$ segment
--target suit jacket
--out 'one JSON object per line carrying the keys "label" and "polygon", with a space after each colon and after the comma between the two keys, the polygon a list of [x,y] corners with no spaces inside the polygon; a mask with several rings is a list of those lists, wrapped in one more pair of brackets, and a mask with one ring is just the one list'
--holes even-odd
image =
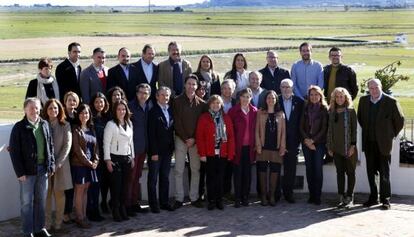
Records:
{"label": "suit jacket", "polygon": [[[340,64],[336,73],[336,76],[335,87],[342,87],[348,90],[352,97],[352,99],[355,99],[358,93],[358,88],[356,74],[354,70],[350,67],[346,65]],[[326,65],[323,70],[324,76],[324,91],[325,97],[328,97],[329,79],[331,73],[332,65]]]}
{"label": "suit jacket", "polygon": [[[379,110],[377,115],[375,125],[376,131],[376,138],[380,152],[386,156],[390,155],[392,147],[392,142],[394,137],[396,137],[403,127],[404,123],[404,116],[401,108],[399,104],[396,99],[383,93],[381,99],[378,103],[379,103]],[[361,125],[362,131],[362,150],[366,152],[368,139],[369,119],[370,95],[367,95],[360,98],[357,115],[359,124]]]}
{"label": "suit jacket", "polygon": [[126,95],[128,101],[130,101],[136,97],[136,87],[138,84],[138,76],[137,69],[135,64],[129,64],[129,77],[127,78],[120,64],[118,64],[108,70],[107,83],[107,91],[116,86],[118,86],[123,89]]}
{"label": "suit jacket", "polygon": [[272,75],[267,65],[262,69],[258,71],[264,76],[260,85],[263,88],[267,90],[274,90],[278,95],[281,94],[280,85],[281,80],[285,79],[286,78],[290,78],[290,76],[289,71],[283,68],[277,67],[274,72],[274,73],[273,77]]}
{"label": "suit jacket", "polygon": [[[103,87],[102,83],[98,77],[97,73],[92,63],[91,65],[86,68],[81,72],[80,77],[80,88],[82,96],[83,103],[89,104],[91,99],[97,92],[101,92],[104,93],[106,92]],[[104,66],[103,69],[106,77],[108,74],[108,67]]]}
{"label": "suit jacket", "polygon": [[150,98],[153,102],[157,102],[156,101],[155,97],[157,88],[158,72],[158,66],[154,63],[152,63],[153,71],[151,81],[150,83],[147,77],[146,79],[146,76],[142,66],[142,59],[141,59],[135,63],[134,64],[137,70],[137,85],[141,84],[142,83],[146,83],[150,85],[151,87],[151,94]]}
{"label": "suit jacket", "polygon": [[[171,89],[172,95],[171,93],[172,98],[175,96],[177,96],[174,90],[173,71],[169,59],[166,60],[158,64],[158,87],[163,86],[169,87]],[[190,62],[186,60],[182,59],[182,69],[183,83],[185,79],[185,78],[191,74],[192,70]]]}
{"label": "suit jacket", "polygon": [[170,123],[167,123],[166,117],[164,115],[160,106],[156,103],[148,113],[148,139],[149,143],[148,152],[149,157],[153,155],[158,155],[171,156],[174,150],[174,126],[173,115],[171,106],[167,109],[170,117]]}
{"label": "suit jacket", "polygon": [[[76,75],[76,73],[75,69],[69,60],[70,59],[66,59],[56,67],[56,69],[55,76],[59,86],[59,89],[60,99],[63,104],[63,99],[65,94],[70,91],[74,92],[81,97],[81,93],[79,83],[79,79]],[[81,66],[78,66],[79,72],[79,76],[80,78],[81,70]]]}
{"label": "suit jacket", "polygon": [[283,101],[284,101],[282,94],[280,97],[279,95],[279,103],[280,107],[285,114],[286,124],[286,146],[288,150],[297,150],[301,141],[300,129],[300,121],[303,110],[304,102],[298,97],[293,95],[292,100],[292,107],[289,119],[287,117]]}

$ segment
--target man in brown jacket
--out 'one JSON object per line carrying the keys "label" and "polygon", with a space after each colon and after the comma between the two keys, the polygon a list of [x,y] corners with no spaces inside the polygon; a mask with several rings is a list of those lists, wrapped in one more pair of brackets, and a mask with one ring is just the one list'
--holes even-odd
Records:
{"label": "man in brown jacket", "polygon": [[163,62],[159,63],[158,73],[158,87],[165,86],[171,89],[172,93],[172,98],[179,95],[183,92],[184,86],[184,79],[189,76],[192,72],[191,63],[181,58],[181,45],[174,41],[169,43],[168,48],[169,58]]}
{"label": "man in brown jacket", "polygon": [[369,207],[378,204],[378,190],[375,180],[378,173],[380,178],[380,200],[382,203],[382,209],[386,210],[390,209],[390,198],[391,194],[390,179],[390,172],[391,152],[393,140],[403,128],[404,120],[404,116],[401,108],[396,99],[383,93],[381,81],[377,79],[372,79],[368,81],[369,95],[361,97],[358,108],[358,121],[362,128],[362,149],[365,153],[367,165],[367,174],[370,187],[370,196],[367,202],[364,203],[364,206]]}

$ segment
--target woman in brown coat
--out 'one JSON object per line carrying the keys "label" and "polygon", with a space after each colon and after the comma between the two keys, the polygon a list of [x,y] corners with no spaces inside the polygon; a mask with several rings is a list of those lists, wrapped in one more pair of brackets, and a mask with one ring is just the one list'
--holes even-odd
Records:
{"label": "woman in brown coat", "polygon": [[[277,95],[275,91],[271,90],[266,93],[265,98],[266,102],[263,109],[260,110],[257,115],[256,126],[256,149],[257,153],[256,164],[259,180],[261,205],[266,206],[267,204],[266,193],[270,197],[269,204],[274,207],[275,203],[275,197],[274,193],[276,189],[277,181],[280,171],[283,157],[286,151],[286,139],[285,116],[278,106]],[[269,190],[267,190],[267,170],[269,166],[270,182]]]}

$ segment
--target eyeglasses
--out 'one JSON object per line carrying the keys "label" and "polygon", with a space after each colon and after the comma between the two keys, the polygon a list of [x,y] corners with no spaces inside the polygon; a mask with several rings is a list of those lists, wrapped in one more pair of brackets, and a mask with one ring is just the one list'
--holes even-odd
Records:
{"label": "eyeglasses", "polygon": [[42,68],[42,70],[46,68],[50,70],[54,69],[53,68],[53,66],[46,66]]}

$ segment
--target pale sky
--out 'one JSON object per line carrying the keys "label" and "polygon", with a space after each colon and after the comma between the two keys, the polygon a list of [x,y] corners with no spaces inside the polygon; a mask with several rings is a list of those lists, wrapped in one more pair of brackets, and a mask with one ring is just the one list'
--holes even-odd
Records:
{"label": "pale sky", "polygon": [[[16,3],[22,5],[44,4],[49,3],[53,5],[61,5],[84,6],[91,6],[95,5],[110,6],[120,6],[124,5],[133,6],[147,6],[149,1],[149,0],[90,0],[0,0],[0,5],[11,5]],[[174,6],[179,5],[183,5],[203,2],[205,0],[150,0],[151,4],[158,5],[158,6],[165,5],[172,5]]]}

